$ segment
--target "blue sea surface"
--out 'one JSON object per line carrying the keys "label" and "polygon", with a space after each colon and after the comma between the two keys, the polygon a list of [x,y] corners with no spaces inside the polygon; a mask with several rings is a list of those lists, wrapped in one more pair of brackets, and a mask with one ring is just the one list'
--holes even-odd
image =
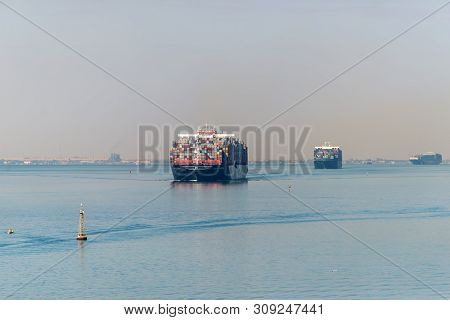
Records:
{"label": "blue sea surface", "polygon": [[[261,174],[252,169],[246,182],[238,183],[173,183],[171,173],[165,167],[156,172],[138,173],[136,166],[0,166],[0,298],[23,299],[439,299],[450,296],[450,166],[373,165],[347,166],[341,170],[312,170],[312,175],[292,174]],[[75,241],[81,201],[85,207],[89,240],[83,243]],[[17,231],[12,236],[5,233],[10,226]]]}

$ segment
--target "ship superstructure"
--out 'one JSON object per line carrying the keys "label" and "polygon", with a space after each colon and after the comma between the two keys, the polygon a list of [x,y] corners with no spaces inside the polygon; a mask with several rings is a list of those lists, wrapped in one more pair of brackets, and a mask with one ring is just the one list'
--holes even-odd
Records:
{"label": "ship superstructure", "polygon": [[315,169],[338,169],[342,168],[342,151],[339,146],[333,146],[329,143],[326,142],[323,146],[316,146],[314,149],[314,165]]}
{"label": "ship superstructure", "polygon": [[197,132],[193,134],[179,134],[174,142],[170,151],[170,162],[174,179],[181,181],[201,181],[232,180],[245,179],[248,169],[248,150],[246,145],[242,142],[233,134],[219,133],[213,126],[204,126],[199,128]]}

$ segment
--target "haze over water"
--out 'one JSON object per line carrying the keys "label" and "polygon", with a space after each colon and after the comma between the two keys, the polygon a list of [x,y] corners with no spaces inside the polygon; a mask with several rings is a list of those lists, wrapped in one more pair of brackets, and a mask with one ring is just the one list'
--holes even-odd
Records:
{"label": "haze over water", "polygon": [[[68,166],[54,167],[0,166],[0,229],[15,228],[15,235],[0,234],[0,272],[2,276],[1,297],[6,296],[81,245],[74,239],[77,229],[79,205],[82,201],[85,206],[89,239],[80,250],[11,297],[18,299],[367,299],[439,299],[439,295],[378,255],[320,216],[296,201],[251,170],[248,182],[227,184],[213,183],[173,183],[170,173],[161,172],[137,174],[134,166]],[[358,238],[442,294],[449,297],[450,247],[450,172],[448,166],[373,165],[369,166],[349,166],[337,171],[313,171],[312,175],[273,174],[268,177],[287,191],[290,184],[292,193]],[[129,213],[169,188],[168,192],[120,223]]]}
{"label": "haze over water", "polygon": [[[146,96],[183,121],[195,128],[205,122],[217,125],[261,125],[406,29],[443,4],[444,0],[377,0],[317,0],[313,1],[269,0],[200,0],[193,3],[179,0],[125,1],[93,1],[43,0],[39,1],[9,0],[8,4],[62,41]],[[0,29],[0,108],[1,112],[0,159],[46,159],[82,157],[104,159],[112,152],[119,152],[124,159],[136,159],[137,124],[180,124],[173,119],[16,14],[4,7],[0,12],[4,27]],[[450,6],[443,9],[271,124],[285,127],[310,125],[313,129],[306,146],[307,150],[326,141],[343,147],[346,158],[368,158],[405,159],[416,153],[432,151],[450,155],[448,120],[450,116],[448,85],[450,81]],[[256,149],[249,140],[250,151]]]}

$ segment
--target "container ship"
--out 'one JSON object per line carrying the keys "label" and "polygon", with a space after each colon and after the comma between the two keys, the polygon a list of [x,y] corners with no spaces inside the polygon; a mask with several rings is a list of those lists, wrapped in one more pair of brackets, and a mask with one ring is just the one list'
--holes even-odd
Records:
{"label": "container ship", "polygon": [[419,154],[409,158],[410,162],[415,165],[438,165],[442,163],[442,155],[437,153],[431,152],[427,152],[429,153]]}
{"label": "container ship", "polygon": [[316,146],[314,149],[314,165],[315,169],[342,169],[342,151],[339,146],[333,146],[329,143],[326,143],[322,146]]}
{"label": "container ship", "polygon": [[213,126],[201,126],[195,134],[179,134],[174,142],[170,151],[170,163],[174,179],[177,181],[224,181],[245,179],[248,171],[248,147],[233,134],[219,133]]}

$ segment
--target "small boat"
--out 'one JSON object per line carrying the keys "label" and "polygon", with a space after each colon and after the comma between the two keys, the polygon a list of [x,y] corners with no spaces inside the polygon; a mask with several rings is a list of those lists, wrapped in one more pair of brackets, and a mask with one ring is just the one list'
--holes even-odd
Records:
{"label": "small boat", "polygon": [[14,233],[14,229],[11,228],[7,230],[7,234],[13,234]]}

